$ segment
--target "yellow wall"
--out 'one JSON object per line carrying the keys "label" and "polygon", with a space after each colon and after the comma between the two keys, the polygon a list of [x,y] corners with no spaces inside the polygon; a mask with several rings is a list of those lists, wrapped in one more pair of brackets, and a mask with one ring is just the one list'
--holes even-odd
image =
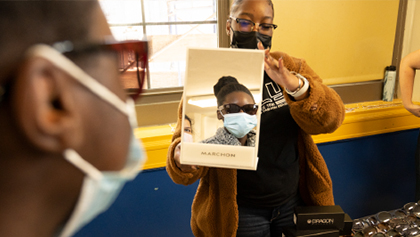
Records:
{"label": "yellow wall", "polygon": [[391,65],[394,40],[397,20],[399,1],[395,0],[274,0],[275,15],[274,23],[278,25],[273,38],[273,50],[285,52],[293,56],[306,59],[311,67],[323,78],[325,84],[337,84],[382,79],[385,66]]}

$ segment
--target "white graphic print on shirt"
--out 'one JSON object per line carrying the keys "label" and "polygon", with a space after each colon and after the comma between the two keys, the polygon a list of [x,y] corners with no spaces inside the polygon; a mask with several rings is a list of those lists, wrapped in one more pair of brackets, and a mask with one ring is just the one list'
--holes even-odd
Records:
{"label": "white graphic print on shirt", "polygon": [[266,83],[265,83],[264,87],[265,87],[266,96],[263,97],[265,97],[261,104],[261,112],[263,113],[282,107],[287,105],[287,104],[284,98],[282,91],[280,87],[276,82],[271,81]]}

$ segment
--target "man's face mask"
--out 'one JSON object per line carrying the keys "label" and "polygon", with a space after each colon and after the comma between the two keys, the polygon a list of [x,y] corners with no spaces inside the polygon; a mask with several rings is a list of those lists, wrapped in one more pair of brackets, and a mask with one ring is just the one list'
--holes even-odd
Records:
{"label": "man's face mask", "polygon": [[[88,223],[98,215],[108,209],[116,198],[126,182],[134,179],[141,169],[146,159],[143,148],[139,140],[137,140],[132,132],[126,163],[123,169],[119,171],[100,171],[80,156],[74,149],[70,148],[66,149],[63,154],[64,158],[75,166],[85,174],[79,198],[74,210],[69,219],[57,233],[58,236],[72,236],[86,224]],[[56,66],[66,72],[100,98],[115,107],[120,112],[126,115],[130,124],[133,129],[137,127],[137,124],[133,100],[131,99],[125,102],[107,88],[91,77],[70,60],[52,47],[45,45],[35,45],[28,50],[28,56],[33,57],[41,57],[47,59]]]}

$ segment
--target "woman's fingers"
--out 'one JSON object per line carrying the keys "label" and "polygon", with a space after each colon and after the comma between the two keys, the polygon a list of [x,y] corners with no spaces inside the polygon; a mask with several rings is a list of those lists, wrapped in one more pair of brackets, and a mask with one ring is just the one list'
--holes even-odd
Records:
{"label": "woman's fingers", "polygon": [[179,167],[181,166],[180,161],[180,155],[181,143],[180,143],[175,147],[174,154],[174,160],[177,166]]}
{"label": "woman's fingers", "polygon": [[174,160],[176,165],[181,171],[186,172],[190,172],[194,171],[198,169],[198,166],[184,165],[181,164],[180,161],[181,143],[180,143],[175,147],[174,154]]}
{"label": "woman's fingers", "polygon": [[278,65],[279,71],[284,72],[285,67],[284,66],[284,62],[282,57],[280,57],[278,61]]}
{"label": "woman's fingers", "polygon": [[264,67],[264,69],[270,77],[273,80],[277,83],[284,86],[287,81],[295,79],[296,78],[290,78],[290,74],[288,70],[284,65],[284,62],[282,57],[281,57],[277,60],[273,58],[270,54],[268,49],[264,49],[264,48],[261,42],[258,42],[258,49],[263,50],[265,50]]}
{"label": "woman's fingers", "polygon": [[269,49],[265,49],[262,43],[260,41],[259,43],[258,41],[257,46],[259,50],[264,50],[265,56],[265,61],[268,59],[272,59],[272,58],[269,53]]}
{"label": "woman's fingers", "polygon": [[258,42],[257,45],[258,49],[261,50],[265,50],[263,44],[260,42]]}

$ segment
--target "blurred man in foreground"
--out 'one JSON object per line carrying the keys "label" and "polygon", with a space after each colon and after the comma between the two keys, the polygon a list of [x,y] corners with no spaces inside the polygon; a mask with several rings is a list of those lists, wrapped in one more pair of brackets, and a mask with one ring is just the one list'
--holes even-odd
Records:
{"label": "blurred man in foreground", "polygon": [[[119,70],[121,65],[117,59],[115,51],[121,51],[126,47],[133,48],[137,44],[110,44],[108,39],[112,35],[99,5],[97,1],[1,1],[0,6],[0,192],[0,236],[71,236],[100,213],[106,210],[115,199],[125,182],[134,178],[137,174],[144,160],[143,150],[133,134],[132,129],[135,125],[135,115],[132,100],[128,100],[119,79]],[[137,48],[137,53],[143,51]]]}

